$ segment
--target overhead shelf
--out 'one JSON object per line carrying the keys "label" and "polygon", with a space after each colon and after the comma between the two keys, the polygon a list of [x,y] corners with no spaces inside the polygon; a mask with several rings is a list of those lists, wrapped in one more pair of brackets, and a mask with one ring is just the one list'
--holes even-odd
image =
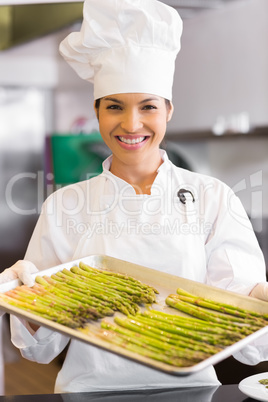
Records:
{"label": "overhead shelf", "polygon": [[0,50],[4,50],[42,36],[56,31],[81,20],[82,22],[82,13],[83,3],[77,3],[57,4],[40,4],[2,5],[0,4]]}
{"label": "overhead shelf", "polygon": [[197,130],[193,131],[189,130],[185,131],[180,131],[176,133],[167,133],[166,138],[170,140],[183,141],[193,141],[212,140],[223,141],[221,140],[240,139],[249,139],[266,138],[268,141],[268,126],[261,127],[257,127],[251,130],[247,133],[231,132],[227,132],[221,135],[215,135],[212,130]]}

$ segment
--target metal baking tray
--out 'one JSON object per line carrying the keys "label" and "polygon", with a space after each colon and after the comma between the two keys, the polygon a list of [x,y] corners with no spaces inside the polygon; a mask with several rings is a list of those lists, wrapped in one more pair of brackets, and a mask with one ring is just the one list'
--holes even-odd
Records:
{"label": "metal baking tray", "polygon": [[[126,274],[131,276],[147,284],[155,287],[160,292],[157,296],[157,302],[151,307],[174,314],[181,314],[174,309],[171,309],[165,305],[165,298],[172,293],[176,293],[176,289],[180,287],[199,296],[245,308],[263,314],[268,314],[268,303],[253,298],[217,288],[148,268],[104,255],[92,255],[87,257],[79,259],[44,270],[34,274],[33,277],[40,275],[46,275],[50,276],[64,268],[69,269],[73,266],[78,265],[80,260],[93,267]],[[210,365],[214,365],[230,356],[241,349],[254,340],[268,332],[268,325],[259,330],[204,360],[189,367],[175,367],[134,353],[100,339],[90,332],[87,333],[79,331],[38,316],[31,312],[28,312],[0,301],[0,308],[8,313],[21,317],[29,321],[62,333],[68,336],[109,351],[166,373],[179,376],[187,375],[202,370]],[[0,285],[0,292],[5,292],[12,289],[21,284],[20,280],[15,280],[4,284]],[[93,324],[99,327],[100,323],[97,322]]]}

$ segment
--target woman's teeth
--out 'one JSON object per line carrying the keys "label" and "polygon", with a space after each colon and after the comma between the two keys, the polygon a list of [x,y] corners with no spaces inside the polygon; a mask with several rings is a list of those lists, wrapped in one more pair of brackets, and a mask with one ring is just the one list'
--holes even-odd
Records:
{"label": "woman's teeth", "polygon": [[141,142],[144,141],[145,137],[141,137],[133,139],[127,139],[123,137],[119,136],[119,140],[122,142],[126,143],[127,144],[136,144]]}

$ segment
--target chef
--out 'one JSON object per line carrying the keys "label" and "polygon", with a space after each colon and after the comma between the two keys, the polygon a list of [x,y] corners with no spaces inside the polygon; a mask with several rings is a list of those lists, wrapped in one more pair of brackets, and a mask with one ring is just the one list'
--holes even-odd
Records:
{"label": "chef", "polygon": [[[176,10],[156,0],[86,0],[84,4],[84,18],[80,32],[71,33],[60,45],[60,53],[80,77],[94,84],[94,103],[101,135],[111,151],[111,156],[103,162],[103,173],[96,177],[62,188],[50,196],[44,204],[23,262],[20,261],[0,275],[1,282],[18,276],[27,284],[32,285],[29,273],[93,254],[104,254],[148,267],[160,271],[243,294],[268,300],[264,259],[247,216],[239,200],[229,187],[218,180],[174,166],[160,146],[173,113],[172,88],[175,60],[180,48],[182,22]],[[56,380],[55,392],[71,392],[166,388],[193,386],[217,386],[219,382],[212,366],[185,377],[176,377],[152,369],[45,328],[36,328],[18,317],[11,317],[12,341],[26,359],[49,364],[70,342],[65,360]],[[251,345],[237,354],[237,358],[248,364],[255,364],[267,355],[264,339],[257,345]]]}

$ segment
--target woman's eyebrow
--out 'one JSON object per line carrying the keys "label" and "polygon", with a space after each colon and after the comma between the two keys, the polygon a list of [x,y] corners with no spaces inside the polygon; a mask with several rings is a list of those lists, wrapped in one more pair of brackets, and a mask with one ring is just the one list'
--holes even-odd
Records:
{"label": "woman's eyebrow", "polygon": [[111,101],[122,105],[123,103],[123,102],[115,98],[110,97],[106,97],[102,100],[107,101]]}
{"label": "woman's eyebrow", "polygon": [[[106,97],[102,100],[107,101],[109,101],[117,103],[121,105],[125,104],[124,103],[124,102],[119,100],[119,99],[111,97]],[[139,102],[139,104],[148,103],[146,102],[154,101],[158,101],[160,100],[156,97],[149,97],[151,98],[147,98]]]}
{"label": "woman's eyebrow", "polygon": [[159,99],[155,97],[151,97],[153,98],[148,98],[143,100],[139,102],[139,104],[146,103],[152,101],[159,101]]}

